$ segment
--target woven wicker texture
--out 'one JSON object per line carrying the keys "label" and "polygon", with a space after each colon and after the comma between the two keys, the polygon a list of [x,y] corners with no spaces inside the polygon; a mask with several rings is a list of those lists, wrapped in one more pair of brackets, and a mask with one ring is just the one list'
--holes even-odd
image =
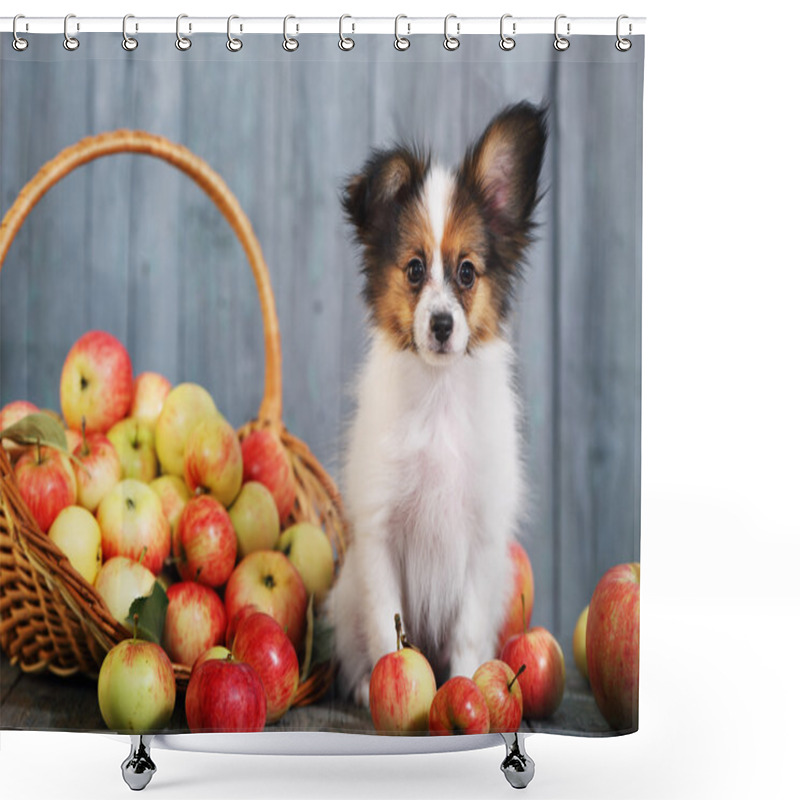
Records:
{"label": "woven wicker texture", "polygon": [[[64,555],[39,528],[21,498],[8,457],[0,447],[0,644],[11,660],[27,672],[47,669],[62,676],[80,672],[95,676],[106,652],[130,633],[112,617],[101,597],[71,566]],[[304,442],[289,433],[282,424],[282,368],[279,327],[269,275],[260,246],[247,216],[224,181],[207,163],[184,147],[144,131],[120,130],[82,139],[47,162],[22,190],[0,224],[0,271],[16,234],[33,207],[54,184],[80,166],[101,157],[119,153],[135,153],[160,158],[187,174],[203,189],[232,228],[246,254],[256,282],[263,320],[265,363],[263,398],[256,418],[239,429],[240,439],[256,428],[269,427],[279,434],[293,468],[297,499],[290,521],[307,520],[322,525],[334,548],[338,570],[345,552],[345,523],[338,489]],[[309,704],[324,694],[333,678],[333,666],[320,664],[298,689],[294,705]],[[188,666],[175,664],[178,687],[185,690],[190,671]]]}

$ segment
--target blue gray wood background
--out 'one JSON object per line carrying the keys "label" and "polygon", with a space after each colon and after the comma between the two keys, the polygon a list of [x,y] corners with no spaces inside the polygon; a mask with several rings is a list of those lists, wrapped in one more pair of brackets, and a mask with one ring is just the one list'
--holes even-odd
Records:
{"label": "blue gray wood background", "polygon": [[[510,53],[500,51],[495,36],[465,37],[458,52],[445,52],[439,37],[418,37],[406,53],[395,52],[390,37],[361,36],[352,52],[340,53],[334,36],[304,36],[296,54],[284,54],[277,36],[246,37],[242,52],[229,54],[221,37],[200,36],[188,53],[178,53],[172,36],[144,36],[137,51],[125,54],[116,34],[89,34],[75,53],[64,52],[59,36],[34,36],[26,53],[12,51],[9,35],[0,42],[0,195],[3,214],[41,164],[84,135],[124,127],[147,129],[189,146],[224,177],[253,222],[271,272],[282,331],[286,422],[337,476],[343,424],[353,408],[350,388],[364,349],[364,311],[359,298],[358,258],[337,201],[345,178],[359,168],[371,148],[410,138],[428,145],[445,163],[454,163],[502,106],[523,99],[549,104],[550,137],[543,175],[546,194],[538,210],[538,241],[529,254],[515,314],[530,496],[528,520],[521,535],[533,561],[536,585],[533,621],[554,631],[571,662],[571,629],[600,575],[613,564],[639,558],[641,316],[641,138],[643,38],[625,55],[614,50],[613,37],[577,37],[568,51],[556,54],[550,37],[526,37]],[[234,426],[256,415],[264,367],[260,314],[250,269],[231,232],[203,193],[179,172],[146,157],[124,155],[102,160],[73,173],[48,193],[23,227],[0,275],[0,404],[21,397],[57,409],[60,368],[71,343],[89,328],[107,329],[127,344],[136,371],[159,370],[175,383],[190,380],[206,386]]]}

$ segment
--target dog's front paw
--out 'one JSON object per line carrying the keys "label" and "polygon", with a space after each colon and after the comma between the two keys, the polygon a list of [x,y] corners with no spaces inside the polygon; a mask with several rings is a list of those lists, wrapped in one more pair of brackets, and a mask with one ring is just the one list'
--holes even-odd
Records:
{"label": "dog's front paw", "polygon": [[357,705],[365,708],[369,708],[369,695],[370,677],[368,674],[358,682],[354,691],[354,699]]}

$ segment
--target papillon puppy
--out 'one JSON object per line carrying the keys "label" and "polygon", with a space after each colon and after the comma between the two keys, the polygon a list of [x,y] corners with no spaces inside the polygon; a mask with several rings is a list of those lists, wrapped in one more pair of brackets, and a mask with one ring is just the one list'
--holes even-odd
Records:
{"label": "papillon puppy", "polygon": [[407,637],[429,659],[439,683],[451,675],[471,676],[481,663],[494,657],[497,637],[505,615],[512,580],[508,547],[520,522],[523,484],[519,439],[519,405],[514,386],[512,349],[507,325],[523,254],[529,241],[546,138],[545,113],[527,102],[503,109],[466,154],[458,170],[444,169],[418,150],[402,147],[376,152],[346,186],[342,203],[363,250],[363,295],[369,311],[370,336],[367,356],[357,386],[357,410],[350,430],[342,487],[351,527],[351,541],[340,575],[327,603],[334,627],[341,688],[368,706],[370,672],[381,656],[396,649],[395,612],[401,614]]}

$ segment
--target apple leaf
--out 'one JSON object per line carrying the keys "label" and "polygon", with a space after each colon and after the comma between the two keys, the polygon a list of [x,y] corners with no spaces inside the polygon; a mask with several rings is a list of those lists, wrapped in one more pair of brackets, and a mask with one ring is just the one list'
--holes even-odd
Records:
{"label": "apple leaf", "polygon": [[156,581],[150,594],[146,596],[137,598],[131,603],[127,622],[134,624],[134,616],[138,617],[135,624],[135,636],[159,644],[164,625],[167,607],[169,602],[165,591],[162,585]]}
{"label": "apple leaf", "polygon": [[40,413],[34,413],[26,416],[4,430],[0,431],[0,439],[8,439],[19,445],[33,445],[37,443],[67,452],[67,442],[64,430],[60,423],[48,414]]}
{"label": "apple leaf", "polygon": [[332,625],[322,616],[315,617],[313,611],[313,594],[309,601],[307,613],[307,625],[304,660],[301,672],[301,682],[306,680],[315,666],[329,662],[333,656],[334,630]]}

